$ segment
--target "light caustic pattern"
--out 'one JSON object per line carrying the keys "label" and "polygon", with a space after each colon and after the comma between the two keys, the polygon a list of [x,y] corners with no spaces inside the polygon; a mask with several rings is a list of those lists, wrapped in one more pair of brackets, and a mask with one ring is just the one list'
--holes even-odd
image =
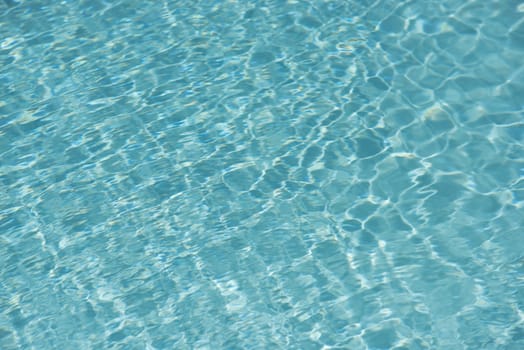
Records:
{"label": "light caustic pattern", "polygon": [[0,2],[0,349],[517,349],[524,348],[524,98],[524,4],[514,1],[477,0],[467,1],[297,1],[42,1],[5,0]]}

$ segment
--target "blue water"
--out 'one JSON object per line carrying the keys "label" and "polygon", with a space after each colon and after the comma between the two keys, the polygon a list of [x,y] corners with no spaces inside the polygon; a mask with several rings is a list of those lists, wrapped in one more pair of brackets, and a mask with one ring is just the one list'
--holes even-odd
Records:
{"label": "blue water", "polygon": [[524,2],[509,0],[328,1],[324,0],[198,1],[2,0],[0,8],[0,349],[524,349]]}

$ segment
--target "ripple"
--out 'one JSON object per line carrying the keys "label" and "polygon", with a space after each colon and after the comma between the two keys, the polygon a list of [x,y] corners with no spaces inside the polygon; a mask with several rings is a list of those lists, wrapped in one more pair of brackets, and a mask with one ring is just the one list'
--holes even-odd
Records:
{"label": "ripple", "polygon": [[0,85],[6,88],[0,92],[0,248],[2,291],[0,295],[0,342],[7,349],[39,347],[120,348],[349,348],[362,349],[522,347],[521,263],[523,247],[518,237],[524,223],[522,91],[522,4],[445,1],[435,5],[420,1],[393,3],[265,1],[251,5],[239,2],[197,4],[184,0],[132,4],[87,2],[53,5],[12,0],[0,2]]}

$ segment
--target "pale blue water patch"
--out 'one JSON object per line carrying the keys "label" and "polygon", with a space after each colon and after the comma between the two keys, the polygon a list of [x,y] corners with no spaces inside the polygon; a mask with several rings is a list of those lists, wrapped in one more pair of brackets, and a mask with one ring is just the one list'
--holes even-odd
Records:
{"label": "pale blue water patch", "polygon": [[524,348],[524,23],[524,4],[517,1],[322,1],[46,1],[0,0],[0,349],[519,349]]}

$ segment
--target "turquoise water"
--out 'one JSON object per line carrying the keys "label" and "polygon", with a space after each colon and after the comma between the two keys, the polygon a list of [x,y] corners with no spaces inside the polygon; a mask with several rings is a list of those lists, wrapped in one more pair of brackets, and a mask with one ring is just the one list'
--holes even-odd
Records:
{"label": "turquoise water", "polygon": [[215,1],[44,1],[2,0],[0,8],[0,349],[524,349],[524,2],[505,0],[325,1],[321,0]]}

